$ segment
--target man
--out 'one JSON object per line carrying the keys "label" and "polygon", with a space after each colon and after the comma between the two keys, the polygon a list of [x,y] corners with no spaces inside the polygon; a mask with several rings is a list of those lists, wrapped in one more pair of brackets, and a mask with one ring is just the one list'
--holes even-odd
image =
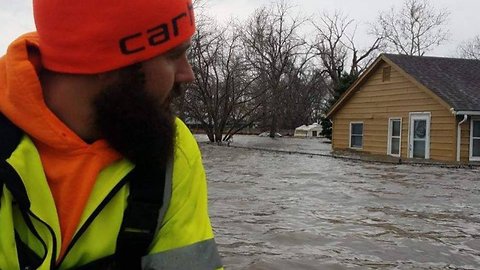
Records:
{"label": "man", "polygon": [[185,55],[195,28],[191,0],[122,0],[118,1],[96,0],[69,1],[61,0],[33,0],[37,32],[24,35],[10,45],[6,55],[0,59],[0,143],[2,156],[0,171],[0,269],[217,269],[221,267],[208,215],[206,181],[200,153],[195,140],[184,124],[170,112],[170,100],[179,93],[182,84],[192,81],[194,75]]}

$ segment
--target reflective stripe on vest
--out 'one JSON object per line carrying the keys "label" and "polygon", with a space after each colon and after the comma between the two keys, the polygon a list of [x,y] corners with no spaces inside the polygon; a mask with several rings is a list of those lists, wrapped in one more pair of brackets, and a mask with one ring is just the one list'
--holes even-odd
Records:
{"label": "reflective stripe on vest", "polygon": [[220,268],[222,265],[214,239],[209,239],[192,245],[150,255],[143,257],[142,262],[142,269],[147,270],[154,270],[158,269],[167,270],[189,270],[193,269],[198,270],[210,270]]}

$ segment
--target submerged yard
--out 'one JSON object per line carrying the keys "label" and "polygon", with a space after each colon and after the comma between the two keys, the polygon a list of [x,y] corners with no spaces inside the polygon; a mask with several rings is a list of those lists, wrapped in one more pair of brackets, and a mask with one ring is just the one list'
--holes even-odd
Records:
{"label": "submerged yard", "polygon": [[458,169],[424,166],[381,164],[345,160],[299,153],[328,153],[329,145],[318,139],[303,140],[284,138],[274,140],[252,136],[237,136],[231,146],[280,149],[288,152],[276,152],[253,149],[216,146],[204,143],[204,137],[197,137],[201,146],[209,184],[210,213],[220,250],[226,269],[450,269],[480,269],[480,182],[478,169]]}

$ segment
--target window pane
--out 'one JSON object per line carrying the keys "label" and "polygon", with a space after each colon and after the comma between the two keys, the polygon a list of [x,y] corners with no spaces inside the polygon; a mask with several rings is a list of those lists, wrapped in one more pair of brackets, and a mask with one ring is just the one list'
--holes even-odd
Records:
{"label": "window pane", "polygon": [[351,139],[351,147],[361,148],[363,143],[363,137],[361,136],[352,136]]}
{"label": "window pane", "polygon": [[400,136],[400,121],[398,120],[393,120],[392,123],[392,136]]}
{"label": "window pane", "polygon": [[474,121],[473,124],[473,137],[480,137],[480,121]]}
{"label": "window pane", "polygon": [[392,138],[391,145],[391,154],[396,154],[397,156],[400,152],[399,153],[400,145],[400,139],[398,138]]}
{"label": "window pane", "polygon": [[363,124],[352,124],[352,134],[355,134],[359,135],[363,134]]}
{"label": "window pane", "polygon": [[418,158],[425,158],[425,141],[414,141],[414,146],[413,157]]}
{"label": "window pane", "polygon": [[424,120],[415,120],[414,123],[414,138],[418,139],[422,139],[426,137],[426,121]]}
{"label": "window pane", "polygon": [[480,139],[474,139],[473,142],[473,156],[476,157],[480,157]]}

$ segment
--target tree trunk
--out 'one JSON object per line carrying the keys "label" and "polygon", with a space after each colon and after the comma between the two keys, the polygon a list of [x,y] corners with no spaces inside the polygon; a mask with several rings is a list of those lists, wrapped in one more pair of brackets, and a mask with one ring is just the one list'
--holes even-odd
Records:
{"label": "tree trunk", "polygon": [[221,131],[216,131],[215,134],[215,142],[220,143],[222,141],[222,137],[223,135]]}
{"label": "tree trunk", "polygon": [[208,136],[209,141],[213,143],[214,141],[215,143],[215,140],[214,135],[212,130],[206,130],[207,138]]}
{"label": "tree trunk", "polygon": [[274,138],[277,130],[277,114],[274,112],[273,111],[271,122],[270,128],[270,132],[269,136],[272,138]]}

